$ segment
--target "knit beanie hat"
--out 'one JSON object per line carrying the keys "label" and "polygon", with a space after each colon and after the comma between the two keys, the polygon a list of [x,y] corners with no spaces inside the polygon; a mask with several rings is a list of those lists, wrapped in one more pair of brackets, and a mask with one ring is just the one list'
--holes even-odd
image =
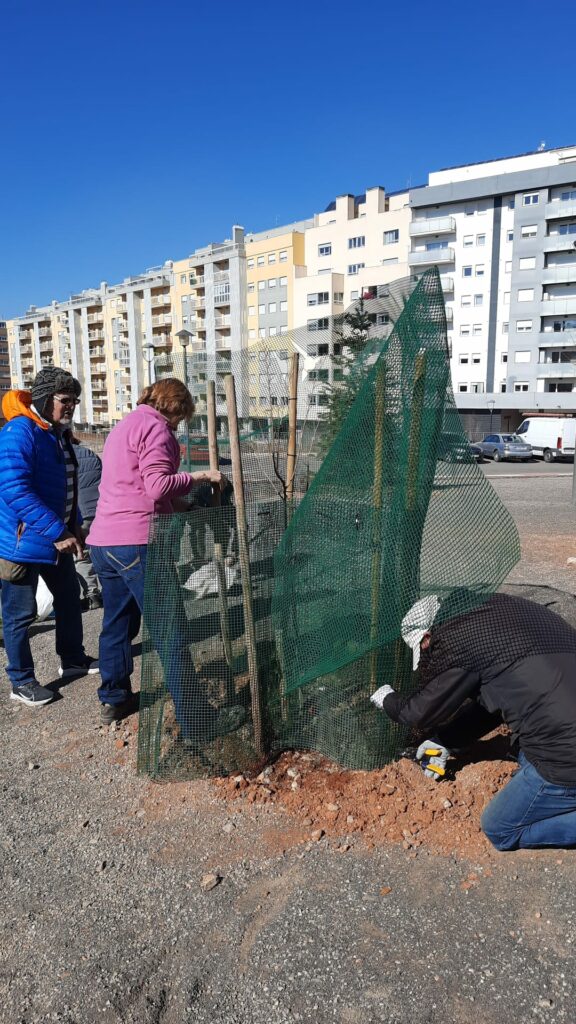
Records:
{"label": "knit beanie hat", "polygon": [[49,365],[40,370],[34,379],[31,390],[32,401],[39,415],[44,417],[44,410],[49,400],[59,392],[68,394],[72,393],[78,398],[81,392],[81,386],[78,380],[67,371],[61,368]]}

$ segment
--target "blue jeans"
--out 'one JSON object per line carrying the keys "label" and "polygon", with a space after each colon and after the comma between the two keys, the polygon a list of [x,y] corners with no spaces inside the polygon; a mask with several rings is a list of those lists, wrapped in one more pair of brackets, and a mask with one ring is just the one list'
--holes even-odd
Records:
{"label": "blue jeans", "polygon": [[[103,547],[91,545],[91,557],[102,588],[104,612],[99,648],[101,685],[97,693],[102,703],[113,705],[124,703],[131,693],[131,677],[133,670],[131,642],[137,631],[141,614],[144,610],[144,592],[147,546],[141,545]],[[179,607],[168,610],[157,607],[146,622],[147,630],[160,658],[163,667],[166,687],[174,702],[176,718],[184,738],[189,738],[198,727],[198,714],[211,714],[208,705],[201,696],[190,650],[190,638],[183,606],[179,600]],[[179,586],[175,577],[174,588]]]}
{"label": "blue jeans", "polygon": [[519,759],[520,768],[505,787],[500,791],[483,812],[481,823],[483,831],[498,850],[505,851],[521,848],[554,847],[563,848],[576,846],[576,787],[564,787],[547,782],[521,752]]}
{"label": "blue jeans", "polygon": [[56,650],[64,666],[82,662],[84,658],[82,618],[80,603],[80,590],[73,558],[70,554],[60,554],[56,565],[30,564],[23,579],[16,583],[1,581],[1,590],[4,643],[8,660],[7,673],[14,689],[35,682],[35,673],[29,638],[29,629],[36,617],[36,591],[39,575],[43,578],[54,599]]}

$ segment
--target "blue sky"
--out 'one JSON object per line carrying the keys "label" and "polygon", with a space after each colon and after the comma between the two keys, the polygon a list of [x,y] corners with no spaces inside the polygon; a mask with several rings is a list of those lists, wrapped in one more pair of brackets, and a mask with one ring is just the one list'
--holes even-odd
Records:
{"label": "blue sky", "polygon": [[366,0],[360,5],[294,0],[287,4],[222,0],[218,4],[150,3],[146,0],[97,0],[92,2],[3,0],[0,71],[0,117],[2,141],[0,168],[0,316],[11,316],[105,280],[112,283],[170,258],[183,258],[196,247],[228,236],[233,222],[255,231],[311,215],[337,195],[382,183],[389,191],[424,182],[431,169],[535,149],[543,139],[549,147],[576,143],[575,76],[561,42],[574,37],[576,8],[566,0],[544,7],[532,0],[469,4],[415,0],[394,7],[382,0]]}

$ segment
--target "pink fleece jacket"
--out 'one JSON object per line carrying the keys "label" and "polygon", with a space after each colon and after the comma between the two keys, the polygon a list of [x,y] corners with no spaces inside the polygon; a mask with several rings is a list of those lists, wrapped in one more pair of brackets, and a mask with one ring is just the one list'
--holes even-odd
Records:
{"label": "pink fleece jacket", "polygon": [[103,468],[96,514],[86,543],[98,546],[139,545],[148,543],[150,523],[154,513],[173,513],[172,499],[187,494],[193,485],[192,474],[178,472],[180,461],[180,447],[166,419],[151,406],[140,405],[113,428],[106,441],[102,456]]}

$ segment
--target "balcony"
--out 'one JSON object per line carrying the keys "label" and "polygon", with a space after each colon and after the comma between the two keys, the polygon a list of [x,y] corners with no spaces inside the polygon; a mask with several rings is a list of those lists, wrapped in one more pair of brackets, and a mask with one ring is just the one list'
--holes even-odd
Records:
{"label": "balcony", "polygon": [[127,310],[127,303],[125,302],[118,302],[114,308],[116,312],[126,312]]}
{"label": "balcony", "polygon": [[452,233],[456,231],[456,221],[454,217],[450,216],[436,217],[413,221],[409,226],[409,235],[412,237],[419,237],[425,235],[436,235],[446,233]]}
{"label": "balcony", "polygon": [[104,340],[104,333],[102,329],[97,331],[88,331],[88,338],[90,341],[94,341]]}
{"label": "balcony", "polygon": [[446,320],[448,325],[452,325],[453,323],[454,316],[453,309],[452,307],[445,307]]}
{"label": "balcony", "polygon": [[230,293],[228,289],[226,291],[214,294],[214,306],[230,305]]}
{"label": "balcony", "polygon": [[41,337],[51,337],[52,333],[52,331],[50,327],[40,327],[38,333],[40,338]]}
{"label": "balcony", "polygon": [[576,384],[576,367],[574,363],[537,363],[537,376],[541,378],[563,378],[561,379],[572,378]]}
{"label": "balcony", "polygon": [[20,330],[19,335],[20,342],[21,341],[30,341],[32,338],[32,332],[29,330]]}
{"label": "balcony", "polygon": [[172,314],[161,314],[163,315],[152,316],[152,326],[163,326],[172,324]]}
{"label": "balcony", "polygon": [[53,349],[52,341],[46,342],[41,342],[39,346],[40,353],[44,353],[48,352],[52,353]]}
{"label": "balcony", "polygon": [[571,264],[566,264],[544,269],[542,276],[542,281],[544,284],[563,283],[576,283],[576,263]]}
{"label": "balcony", "polygon": [[90,348],[90,359],[97,359],[99,360],[105,358],[105,348]]}
{"label": "balcony", "polygon": [[204,287],[205,281],[205,276],[195,276],[191,273],[189,281],[190,285],[195,288],[199,288]]}
{"label": "balcony", "polygon": [[441,284],[444,294],[454,294],[454,281],[453,277],[448,276],[446,277],[441,277]]}
{"label": "balcony", "polygon": [[172,335],[163,333],[162,334],[153,335],[153,340],[154,348],[159,349],[163,348],[170,347],[173,341]]}
{"label": "balcony", "polygon": [[574,244],[576,241],[576,235],[550,235],[545,238],[543,249],[544,252],[551,252],[574,251],[575,247]]}
{"label": "balcony", "polygon": [[225,328],[231,326],[231,315],[223,315],[221,316],[215,316],[215,328]]}
{"label": "balcony", "polygon": [[228,283],[230,280],[230,276],[229,271],[219,271],[214,273],[214,283]]}
{"label": "balcony", "polygon": [[163,295],[156,295],[151,297],[151,306],[162,306],[171,305],[171,300],[170,293]]}
{"label": "balcony", "polygon": [[104,314],[101,310],[100,312],[87,314],[87,321],[89,324],[102,322],[104,318]]}
{"label": "balcony", "polygon": [[408,261],[411,266],[419,266],[424,265],[431,266],[439,264],[454,263],[454,250],[450,247],[443,247],[435,250],[420,251],[416,251],[408,253]]}
{"label": "balcony", "polygon": [[128,322],[123,320],[117,320],[116,323],[116,329],[122,332],[127,332],[129,328],[128,327]]}
{"label": "balcony", "polygon": [[216,339],[216,347],[215,345],[217,351],[222,351],[227,350],[228,352],[231,348],[231,338]]}
{"label": "balcony", "polygon": [[568,347],[572,348],[575,346],[574,337],[574,332],[569,329],[565,331],[543,331],[538,334],[539,343],[539,347],[559,349],[563,347]]}
{"label": "balcony", "polygon": [[540,312],[544,316],[554,315],[558,316],[576,314],[576,295],[562,298],[543,300],[541,304]]}
{"label": "balcony", "polygon": [[569,218],[576,216],[576,203],[574,200],[564,201],[556,200],[545,205],[545,216],[547,220]]}

